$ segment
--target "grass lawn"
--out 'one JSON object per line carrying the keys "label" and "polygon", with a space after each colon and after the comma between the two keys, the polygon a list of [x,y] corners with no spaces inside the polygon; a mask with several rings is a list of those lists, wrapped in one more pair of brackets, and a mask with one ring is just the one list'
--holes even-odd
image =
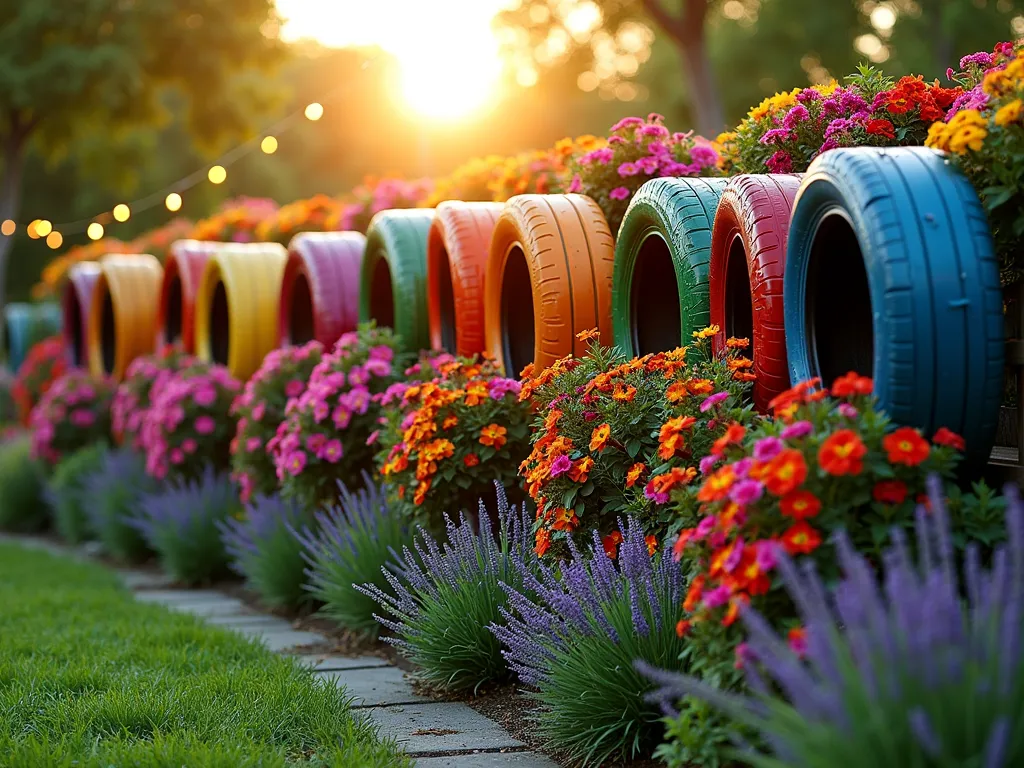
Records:
{"label": "grass lawn", "polygon": [[110,572],[97,565],[69,561],[10,545],[0,545],[0,765],[13,768],[159,766],[178,768],[240,768],[246,766],[408,766],[392,745],[379,743],[371,729],[352,718],[344,692],[319,683],[293,663],[229,632],[202,625],[198,619],[135,601]]}

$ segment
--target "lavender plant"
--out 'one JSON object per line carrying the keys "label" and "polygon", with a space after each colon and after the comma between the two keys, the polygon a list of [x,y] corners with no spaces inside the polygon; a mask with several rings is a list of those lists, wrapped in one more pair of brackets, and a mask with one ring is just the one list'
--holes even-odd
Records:
{"label": "lavender plant", "polygon": [[78,450],[61,459],[54,471],[45,490],[45,495],[54,516],[54,525],[59,535],[66,541],[72,544],[79,544],[91,536],[87,506],[89,502],[86,492],[86,482],[103,465],[106,452],[106,444],[98,443]]}
{"label": "lavender plant", "polygon": [[532,515],[509,504],[503,488],[497,483],[497,532],[482,500],[479,505],[478,524],[461,516],[459,525],[446,515],[447,541],[441,545],[426,531],[420,528],[413,552],[404,547],[400,563],[392,563],[382,571],[390,590],[371,583],[356,588],[376,601],[388,617],[377,616],[377,620],[397,636],[384,639],[400,648],[419,668],[424,681],[447,690],[477,690],[486,683],[506,680],[510,673],[501,653],[501,645],[488,626],[501,620],[500,610],[509,602],[503,584],[529,595],[523,584],[523,573],[539,574],[539,562],[532,545]]}
{"label": "lavender plant", "polygon": [[623,528],[624,534],[616,562],[609,558],[596,532],[591,552],[583,554],[570,542],[571,558],[557,569],[541,564],[538,574],[522,572],[523,588],[506,585],[510,607],[498,609],[504,621],[490,627],[506,649],[502,654],[523,683],[536,689],[535,695],[543,710],[536,718],[537,731],[549,746],[581,765],[599,765],[607,760],[647,757],[657,745],[662,732],[659,708],[644,698],[654,685],[633,667],[633,660],[640,658],[656,666],[676,663],[685,643],[676,633],[674,617],[683,598],[684,582],[679,567],[663,553],[651,553],[641,523],[631,518]]}
{"label": "lavender plant", "polygon": [[383,588],[387,583],[381,570],[393,555],[412,543],[412,533],[403,516],[391,510],[381,489],[371,482],[369,476],[363,473],[365,487],[354,494],[339,481],[340,505],[315,514],[317,532],[307,527],[298,535],[308,567],[306,571],[308,586],[314,597],[324,604],[320,612],[348,629],[362,633],[376,632],[380,626],[375,615],[376,603],[373,598],[356,589],[356,585],[374,584]]}
{"label": "lavender plant", "polygon": [[147,495],[157,493],[161,484],[146,472],[144,455],[129,447],[108,451],[101,464],[85,483],[85,510],[89,518],[89,526],[106,552],[118,560],[129,562],[139,562],[145,560],[152,552],[139,530],[129,521],[137,513],[141,499]]}
{"label": "lavender plant", "polygon": [[928,482],[932,514],[919,507],[916,522],[916,562],[903,532],[894,530],[894,544],[884,557],[883,573],[877,578],[870,563],[853,549],[845,533],[837,537],[836,552],[844,577],[830,594],[811,565],[798,570],[788,558],[780,556],[780,572],[806,626],[804,647],[790,648],[755,610],[743,611],[742,619],[749,632],[746,671],[754,698],[725,693],[695,678],[655,669],[648,661],[636,665],[661,686],[652,697],[667,709],[686,694],[699,697],[762,734],[766,749],[747,748],[735,755],[745,763],[766,768],[821,768],[844,765],[880,768],[914,766],[997,768],[1024,765],[1024,509],[1015,490],[1008,490],[1007,544],[997,547],[990,568],[983,567],[977,544],[967,548],[962,579],[956,564],[948,516],[937,477]]}
{"label": "lavender plant", "polygon": [[312,596],[305,588],[305,562],[302,556],[302,546],[294,531],[309,521],[310,516],[301,504],[293,500],[286,500],[276,494],[271,496],[257,496],[245,508],[244,516],[240,519],[230,518],[217,523],[225,549],[230,559],[231,568],[245,579],[248,586],[259,594],[263,601],[273,607],[296,609],[302,608],[312,602]]}
{"label": "lavender plant", "polygon": [[150,547],[156,552],[164,570],[176,580],[188,584],[208,582],[228,574],[228,557],[218,529],[217,523],[242,512],[237,489],[226,474],[218,474],[211,466],[207,466],[198,480],[174,482],[162,492],[142,497],[137,515],[131,518],[131,522],[141,533]]}

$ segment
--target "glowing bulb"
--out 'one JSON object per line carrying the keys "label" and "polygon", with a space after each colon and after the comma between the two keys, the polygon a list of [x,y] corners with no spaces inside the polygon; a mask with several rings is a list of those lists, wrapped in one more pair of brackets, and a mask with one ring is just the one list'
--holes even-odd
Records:
{"label": "glowing bulb", "polygon": [[91,240],[100,240],[104,234],[104,229],[103,225],[97,222],[93,222],[88,225],[86,233]]}
{"label": "glowing bulb", "polygon": [[13,235],[16,229],[16,224],[13,220],[7,219],[0,226],[0,233],[6,236],[10,236]]}
{"label": "glowing bulb", "polygon": [[31,239],[37,239],[41,236],[38,233],[36,228],[39,224],[39,220],[34,220],[28,224],[27,229],[27,233]]}
{"label": "glowing bulb", "polygon": [[216,185],[225,182],[227,175],[227,171],[223,166],[215,165],[209,169],[208,176],[210,182]]}
{"label": "glowing bulb", "polygon": [[125,204],[117,204],[113,209],[112,213],[115,220],[119,222],[124,222],[129,219],[131,214],[129,206]]}
{"label": "glowing bulb", "polygon": [[47,237],[53,230],[52,224],[47,220],[39,220],[36,224],[35,230],[40,237]]}
{"label": "glowing bulb", "polygon": [[305,117],[312,121],[317,121],[323,116],[324,110],[323,106],[320,103],[314,102],[305,107]]}
{"label": "glowing bulb", "polygon": [[165,199],[165,205],[168,210],[172,212],[177,212],[182,207],[182,197],[177,193],[169,193]]}
{"label": "glowing bulb", "polygon": [[60,232],[56,231],[51,231],[46,238],[46,243],[48,247],[55,250],[61,247],[63,243],[63,238]]}
{"label": "glowing bulb", "polygon": [[278,140],[273,136],[266,136],[261,143],[261,150],[268,155],[276,152],[278,148]]}

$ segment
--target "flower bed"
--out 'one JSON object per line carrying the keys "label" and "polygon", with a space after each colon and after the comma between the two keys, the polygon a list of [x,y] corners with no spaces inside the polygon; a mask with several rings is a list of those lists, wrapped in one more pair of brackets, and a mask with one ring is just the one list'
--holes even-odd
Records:
{"label": "flower bed", "polygon": [[29,424],[32,436],[32,449],[34,457],[54,467],[64,457],[84,447],[111,441],[111,405],[116,387],[110,380],[97,378],[80,371],[72,371],[57,379],[32,410]]}

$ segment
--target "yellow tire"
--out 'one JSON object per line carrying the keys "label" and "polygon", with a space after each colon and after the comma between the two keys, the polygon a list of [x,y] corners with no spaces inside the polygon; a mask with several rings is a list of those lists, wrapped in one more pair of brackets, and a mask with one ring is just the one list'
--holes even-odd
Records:
{"label": "yellow tire", "polygon": [[135,358],[154,351],[156,334],[157,312],[164,269],[155,257],[148,255],[132,255],[110,254],[100,260],[101,271],[95,283],[89,314],[88,337],[88,359],[90,372],[97,376],[110,376],[117,380],[122,379],[129,365]]}

